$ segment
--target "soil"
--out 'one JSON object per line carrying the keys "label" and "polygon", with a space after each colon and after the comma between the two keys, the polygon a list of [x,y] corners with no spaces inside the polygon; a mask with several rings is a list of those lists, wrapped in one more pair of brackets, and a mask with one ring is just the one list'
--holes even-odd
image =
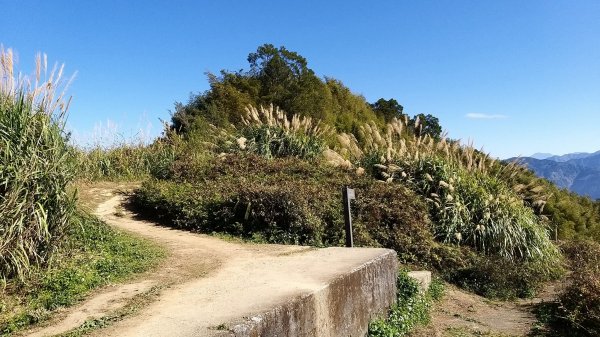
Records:
{"label": "soil", "polygon": [[466,292],[452,285],[446,285],[445,295],[441,302],[435,305],[429,326],[417,330],[411,336],[415,337],[436,336],[454,336],[458,337],[479,336],[529,336],[537,321],[533,311],[535,305],[542,302],[550,302],[556,299],[558,284],[548,284],[536,298],[516,301],[492,301],[477,295]]}

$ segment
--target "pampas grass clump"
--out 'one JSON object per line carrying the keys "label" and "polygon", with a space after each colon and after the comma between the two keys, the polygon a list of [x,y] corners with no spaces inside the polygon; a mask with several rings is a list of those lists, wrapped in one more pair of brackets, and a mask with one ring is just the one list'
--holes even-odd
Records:
{"label": "pampas grass clump", "polygon": [[70,222],[75,208],[75,194],[67,192],[67,186],[75,176],[75,167],[64,129],[64,123],[69,101],[64,99],[64,92],[70,81],[63,79],[63,66],[53,68],[48,72],[46,55],[37,55],[35,73],[29,77],[15,73],[12,50],[1,47],[0,54],[0,279],[14,277],[23,278],[33,265],[39,265],[46,262],[57,245]]}

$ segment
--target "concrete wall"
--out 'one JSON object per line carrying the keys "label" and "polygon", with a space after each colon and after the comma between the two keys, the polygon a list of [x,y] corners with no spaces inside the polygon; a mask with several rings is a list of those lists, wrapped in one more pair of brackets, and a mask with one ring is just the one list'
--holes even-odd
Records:
{"label": "concrete wall", "polygon": [[267,312],[254,315],[245,319],[231,323],[229,332],[221,332],[217,336],[254,337],[284,336],[337,337],[356,336],[365,337],[369,323],[374,317],[384,315],[396,299],[397,259],[396,253],[392,250],[383,250],[382,254],[347,273],[338,277],[330,282],[318,291],[295,298],[274,308]]}

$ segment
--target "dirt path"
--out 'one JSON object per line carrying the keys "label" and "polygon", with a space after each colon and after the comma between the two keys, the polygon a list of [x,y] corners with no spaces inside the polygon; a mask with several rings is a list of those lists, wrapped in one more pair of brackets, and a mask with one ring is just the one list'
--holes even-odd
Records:
{"label": "dirt path", "polygon": [[445,296],[442,301],[436,305],[432,313],[432,320],[429,326],[416,332],[410,336],[454,336],[458,337],[481,336],[527,336],[536,323],[536,318],[532,312],[533,305],[545,301],[553,301],[556,297],[556,285],[548,285],[536,298],[511,302],[492,301],[477,295],[463,291],[456,287],[447,284]]}
{"label": "dirt path", "polygon": [[210,336],[218,332],[217,328],[223,328],[231,321],[265,311],[286,300],[324,287],[330,279],[337,277],[353,266],[367,261],[381,253],[378,249],[354,249],[351,253],[343,248],[318,249],[296,246],[246,244],[228,242],[212,237],[161,227],[149,222],[137,220],[129,214],[116,211],[124,197],[109,190],[95,191],[110,198],[97,206],[96,214],[108,224],[153,240],[166,248],[170,255],[160,269],[142,276],[140,280],[127,284],[107,288],[78,306],[63,313],[60,320],[52,322],[50,326],[31,332],[29,336],[52,336],[76,328],[91,318],[99,318],[124,306],[137,294],[144,293],[157,286],[162,289],[156,300],[140,310],[135,317],[128,317],[105,329],[93,331],[91,335],[124,337],[135,336]]}

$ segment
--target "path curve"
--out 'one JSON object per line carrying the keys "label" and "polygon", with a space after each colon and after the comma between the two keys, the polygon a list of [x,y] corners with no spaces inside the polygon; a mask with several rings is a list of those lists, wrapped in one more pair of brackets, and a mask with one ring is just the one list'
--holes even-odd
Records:
{"label": "path curve", "polygon": [[150,239],[165,247],[169,255],[164,264],[154,272],[143,276],[142,280],[108,288],[62,315],[62,319],[51,326],[31,332],[29,336],[42,337],[63,333],[77,327],[90,318],[98,318],[125,305],[134,296],[155,286],[163,287],[157,299],[138,312],[136,316],[127,318],[104,329],[95,331],[90,335],[127,337],[142,336],[210,336],[221,333],[217,328],[240,318],[263,312],[292,298],[316,291],[326,286],[328,281],[345,273],[349,269],[381,254],[381,249],[355,249],[333,248],[319,249],[297,246],[245,244],[224,241],[213,237],[162,227],[150,222],[138,220],[128,213],[116,215],[116,210],[124,200],[123,195],[114,195],[97,207],[95,214],[110,225]]}

